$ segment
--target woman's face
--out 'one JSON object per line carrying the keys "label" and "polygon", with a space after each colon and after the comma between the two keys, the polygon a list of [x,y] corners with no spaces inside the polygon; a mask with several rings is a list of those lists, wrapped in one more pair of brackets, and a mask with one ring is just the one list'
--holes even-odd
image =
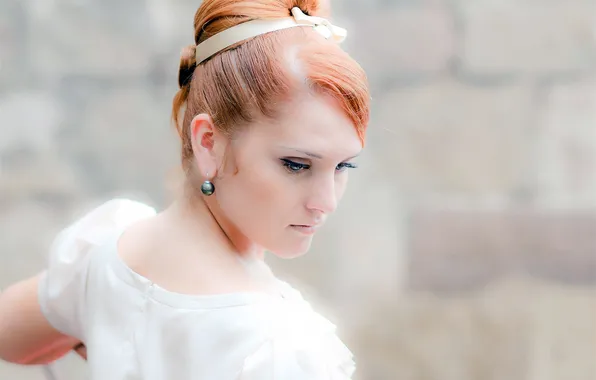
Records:
{"label": "woman's face", "polygon": [[353,124],[336,101],[328,97],[317,95],[308,95],[292,104],[279,120],[256,123],[236,135],[226,152],[222,148],[214,155],[219,169],[213,181],[216,189],[209,202],[216,201],[222,217],[249,242],[283,257],[294,257],[305,253],[309,248],[313,236],[329,215],[335,211],[346,187],[349,171],[356,166],[354,159],[362,149],[361,141]]}

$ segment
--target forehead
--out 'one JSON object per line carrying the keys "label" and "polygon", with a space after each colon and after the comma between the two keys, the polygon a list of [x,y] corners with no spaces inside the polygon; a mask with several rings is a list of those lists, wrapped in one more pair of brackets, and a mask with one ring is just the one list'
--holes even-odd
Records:
{"label": "forehead", "polygon": [[308,94],[284,106],[282,111],[276,120],[259,122],[249,129],[250,139],[256,145],[277,145],[306,150],[326,157],[349,156],[358,154],[362,148],[362,145],[354,124],[341,108],[340,104],[336,100],[326,96]]}

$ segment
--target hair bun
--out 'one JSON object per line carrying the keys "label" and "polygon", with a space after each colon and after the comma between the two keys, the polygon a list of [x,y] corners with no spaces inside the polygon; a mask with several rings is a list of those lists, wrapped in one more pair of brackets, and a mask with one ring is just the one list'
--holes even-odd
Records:
{"label": "hair bun", "polygon": [[291,5],[290,9],[296,7],[301,8],[302,12],[310,16],[329,17],[331,12],[331,7],[330,0],[290,0],[289,3]]}
{"label": "hair bun", "polygon": [[196,65],[196,45],[190,45],[182,49],[181,55],[179,72],[178,79],[179,87],[184,88],[190,85]]}

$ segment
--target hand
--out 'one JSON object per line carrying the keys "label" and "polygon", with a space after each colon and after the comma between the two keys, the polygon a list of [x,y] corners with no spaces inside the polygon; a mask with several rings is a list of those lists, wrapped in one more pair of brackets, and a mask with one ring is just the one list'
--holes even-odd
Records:
{"label": "hand", "polygon": [[86,346],[82,343],[81,343],[76,346],[73,349],[79,356],[85,360],[87,360],[87,351]]}

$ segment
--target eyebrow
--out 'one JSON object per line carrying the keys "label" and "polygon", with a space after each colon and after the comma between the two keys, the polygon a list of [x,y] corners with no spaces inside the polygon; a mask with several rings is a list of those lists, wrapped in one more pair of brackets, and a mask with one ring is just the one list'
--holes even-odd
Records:
{"label": "eyebrow", "polygon": [[[297,152],[301,153],[310,157],[318,159],[323,159],[323,156],[319,154],[307,151],[300,149],[283,146],[281,147],[283,148],[293,150]],[[349,157],[345,160],[343,161],[346,161],[355,158],[359,156],[359,154],[356,154],[356,155]]]}

